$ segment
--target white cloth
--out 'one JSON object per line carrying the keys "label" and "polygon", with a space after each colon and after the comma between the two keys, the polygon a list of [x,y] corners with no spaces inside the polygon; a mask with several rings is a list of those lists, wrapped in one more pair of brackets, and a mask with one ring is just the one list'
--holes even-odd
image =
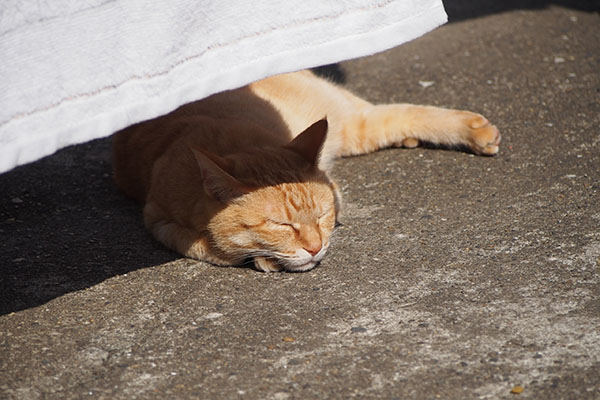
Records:
{"label": "white cloth", "polygon": [[379,52],[413,39],[446,22],[446,16],[441,0],[305,0],[298,2],[275,0],[159,0],[155,1],[137,0],[2,0],[0,7],[0,166],[0,173],[50,154],[63,147],[108,135],[133,123],[165,114],[183,104],[217,92],[238,87],[270,75],[322,65]]}

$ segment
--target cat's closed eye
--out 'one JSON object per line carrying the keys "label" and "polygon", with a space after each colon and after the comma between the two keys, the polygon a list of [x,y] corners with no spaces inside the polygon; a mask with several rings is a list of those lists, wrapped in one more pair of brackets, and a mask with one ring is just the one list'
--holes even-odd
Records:
{"label": "cat's closed eye", "polygon": [[300,227],[299,224],[290,222],[280,221],[279,221],[268,219],[267,222],[269,225],[275,228],[290,230],[299,231]]}

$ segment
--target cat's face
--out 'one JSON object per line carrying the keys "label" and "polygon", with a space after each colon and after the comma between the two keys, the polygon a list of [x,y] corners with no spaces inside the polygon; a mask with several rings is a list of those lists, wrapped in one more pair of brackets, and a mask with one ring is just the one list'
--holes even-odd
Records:
{"label": "cat's face", "polygon": [[330,238],[334,229],[336,214],[336,202],[334,190],[331,184],[325,181],[309,181],[298,183],[284,183],[279,185],[266,187],[250,192],[230,204],[217,214],[209,226],[215,246],[227,255],[245,259],[254,258],[257,269],[266,270],[306,271],[313,268],[324,257],[330,242]]}
{"label": "cat's face", "polygon": [[214,202],[216,213],[211,217],[207,227],[210,235],[211,247],[219,253],[219,258],[235,264],[251,258],[257,269],[265,271],[306,271],[312,269],[323,257],[329,245],[335,222],[339,198],[334,186],[325,172],[318,167],[319,156],[326,137],[327,120],[316,122],[287,144],[280,147],[254,149],[247,153],[238,153],[223,157],[192,148],[201,171],[204,189],[207,195],[204,201]]}

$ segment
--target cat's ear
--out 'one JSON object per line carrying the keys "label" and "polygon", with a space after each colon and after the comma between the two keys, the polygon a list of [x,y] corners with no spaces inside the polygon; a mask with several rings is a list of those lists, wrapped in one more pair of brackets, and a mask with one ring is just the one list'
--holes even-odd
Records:
{"label": "cat's ear", "polygon": [[328,125],[327,119],[325,117],[324,119],[317,121],[297,136],[288,144],[283,146],[299,154],[310,163],[314,166],[316,166],[324,143],[327,135]]}
{"label": "cat's ear", "polygon": [[203,179],[204,188],[207,194],[213,198],[223,203],[227,203],[233,199],[248,193],[249,189],[226,171],[229,165],[227,161],[216,155],[194,147],[190,147],[198,163]]}

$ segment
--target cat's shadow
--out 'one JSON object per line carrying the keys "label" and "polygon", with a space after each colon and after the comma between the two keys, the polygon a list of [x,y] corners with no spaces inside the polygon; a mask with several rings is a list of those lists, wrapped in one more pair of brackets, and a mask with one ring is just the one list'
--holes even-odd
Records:
{"label": "cat's shadow", "polygon": [[162,264],[180,257],[156,242],[144,228],[139,205],[120,194],[113,184],[110,163],[110,139],[101,139],[82,145],[69,147],[35,163],[19,167],[0,176],[1,197],[0,202],[0,314],[5,314],[41,305],[64,294],[91,287],[109,278],[143,268]]}

